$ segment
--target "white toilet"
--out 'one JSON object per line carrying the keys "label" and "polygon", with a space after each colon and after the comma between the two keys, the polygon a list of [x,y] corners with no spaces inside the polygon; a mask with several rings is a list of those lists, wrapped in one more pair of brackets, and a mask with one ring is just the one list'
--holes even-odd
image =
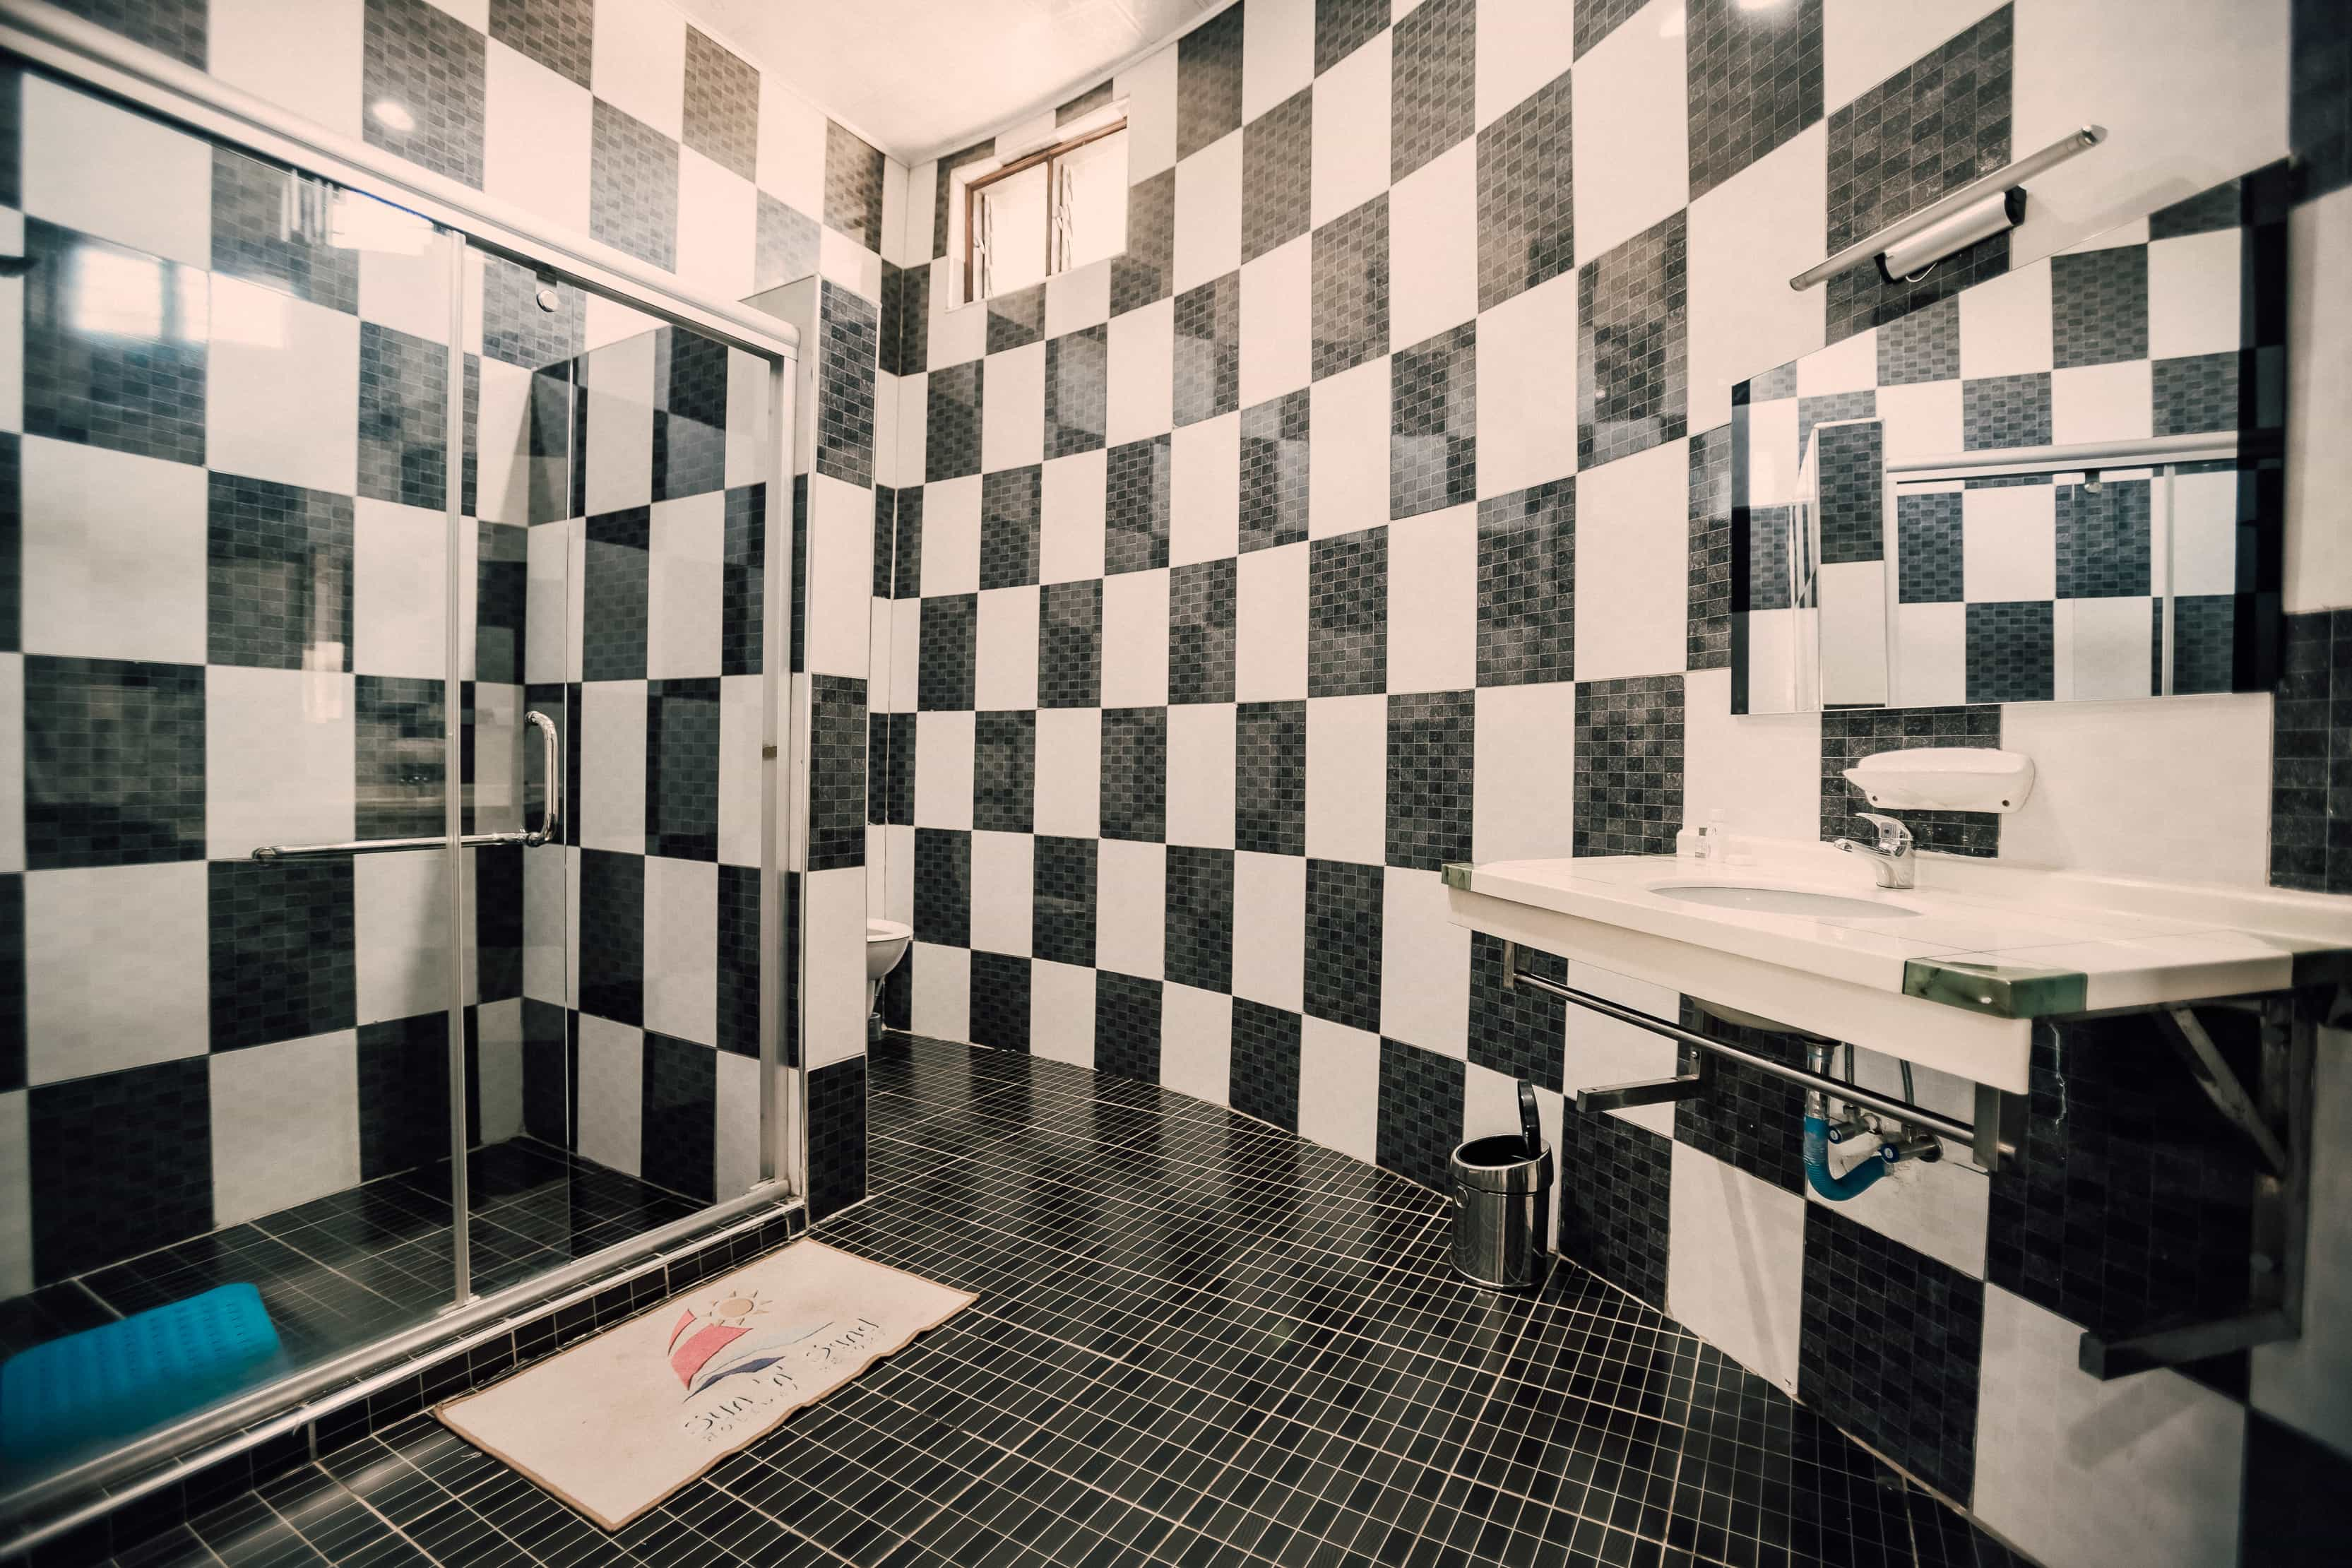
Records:
{"label": "white toilet", "polygon": [[868,985],[869,1033],[878,1033],[881,1026],[876,1012],[879,987],[884,978],[902,959],[910,944],[912,932],[907,924],[870,918],[866,923],[866,970]]}

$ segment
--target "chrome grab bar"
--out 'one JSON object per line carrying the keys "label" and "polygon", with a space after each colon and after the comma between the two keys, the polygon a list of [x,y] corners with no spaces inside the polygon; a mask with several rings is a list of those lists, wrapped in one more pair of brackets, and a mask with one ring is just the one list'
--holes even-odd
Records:
{"label": "chrome grab bar", "polygon": [[[526,712],[526,721],[540,732],[547,803],[541,829],[466,835],[459,841],[462,847],[538,847],[556,840],[562,829],[562,762],[560,736],[552,721],[538,710]],[[446,837],[364,840],[322,845],[257,847],[251,853],[251,859],[267,864],[288,859],[339,857],[446,847]]]}

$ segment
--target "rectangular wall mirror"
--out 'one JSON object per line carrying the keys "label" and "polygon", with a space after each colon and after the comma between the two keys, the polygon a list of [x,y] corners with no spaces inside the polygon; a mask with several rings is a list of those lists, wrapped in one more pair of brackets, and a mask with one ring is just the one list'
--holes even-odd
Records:
{"label": "rectangular wall mirror", "polygon": [[1733,389],[1733,710],[1747,713],[2059,700],[2105,700],[2270,688],[2277,678],[2284,463],[2285,170],[2275,164],[1754,377]]}

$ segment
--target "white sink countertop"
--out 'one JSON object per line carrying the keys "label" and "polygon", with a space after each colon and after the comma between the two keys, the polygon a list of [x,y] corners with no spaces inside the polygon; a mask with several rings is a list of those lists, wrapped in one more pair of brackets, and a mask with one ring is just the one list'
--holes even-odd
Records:
{"label": "white sink countertop", "polygon": [[[1666,857],[1610,857],[1449,865],[1445,873],[1454,923],[1615,970],[1698,997],[2021,1092],[2032,1018],[2258,993],[2352,973],[2352,901],[2268,888],[2179,883],[2043,869],[1936,853],[1915,855],[1916,888],[1879,889],[1869,862],[1824,844],[1749,839],[1738,846],[1749,863],[1716,866]],[[1709,884],[1795,889],[1889,906],[1887,913],[1799,914],[1734,908],[1672,897],[1660,889]]]}

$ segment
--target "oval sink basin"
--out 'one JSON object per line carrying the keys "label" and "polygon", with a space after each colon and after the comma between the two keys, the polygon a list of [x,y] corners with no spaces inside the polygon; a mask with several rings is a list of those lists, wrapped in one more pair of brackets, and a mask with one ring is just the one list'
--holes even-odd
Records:
{"label": "oval sink basin", "polygon": [[1699,884],[1664,884],[1650,889],[1668,899],[1707,906],[1748,911],[1818,918],[1898,918],[1915,916],[1920,911],[1898,904],[1773,886],[1705,883]]}

